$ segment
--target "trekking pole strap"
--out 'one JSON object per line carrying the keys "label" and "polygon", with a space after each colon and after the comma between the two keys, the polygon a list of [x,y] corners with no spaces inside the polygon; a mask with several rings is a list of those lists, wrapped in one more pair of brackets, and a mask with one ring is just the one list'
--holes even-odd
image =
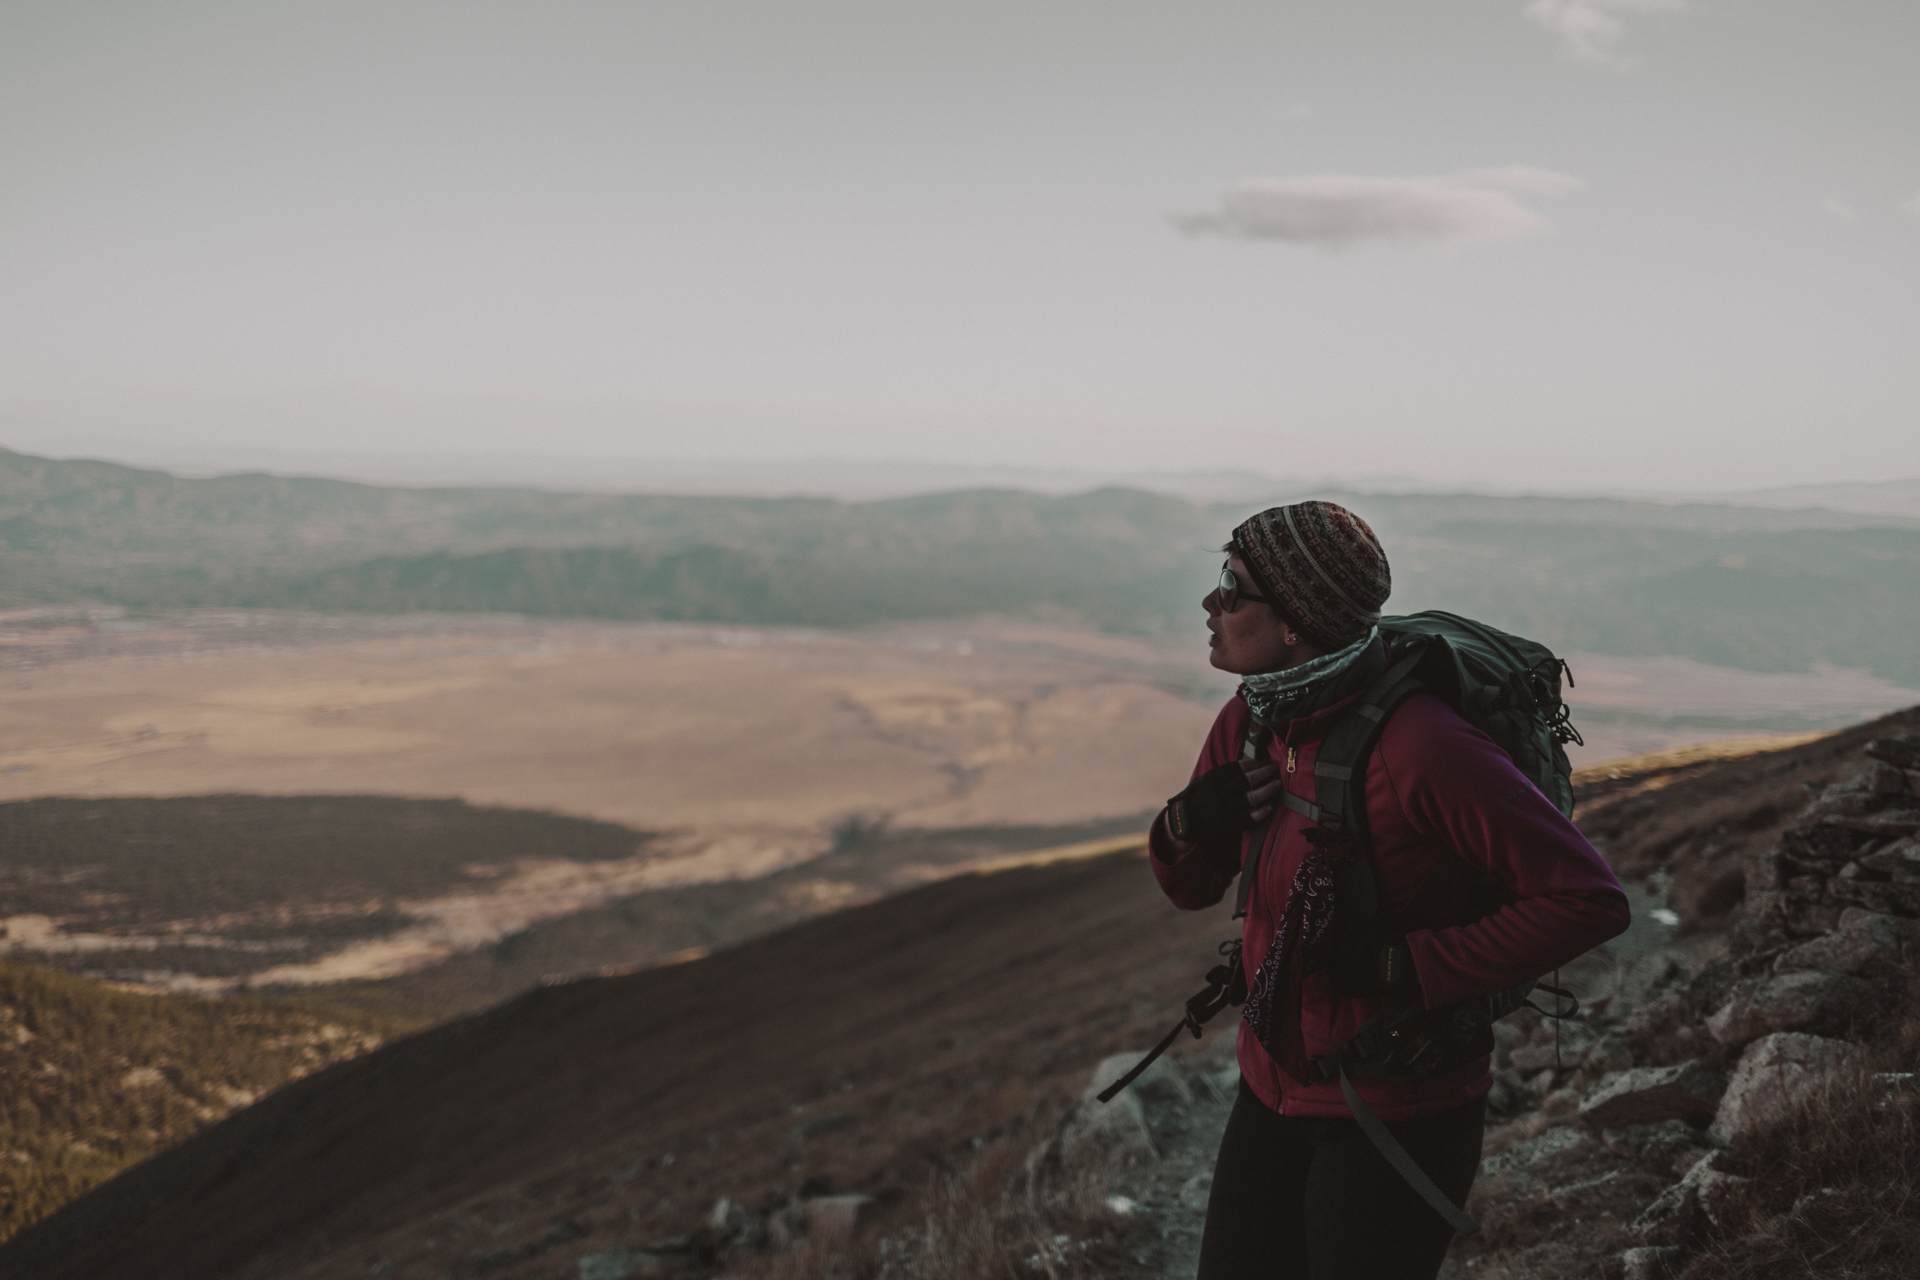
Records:
{"label": "trekking pole strap", "polygon": [[1097,1096],[1101,1103],[1109,1102],[1143,1073],[1173,1044],[1183,1030],[1188,1030],[1189,1022],[1183,1019],[1137,1064]]}
{"label": "trekking pole strap", "polygon": [[1190,1031],[1195,1039],[1201,1038],[1203,1025],[1230,1003],[1235,1003],[1233,978],[1239,967],[1238,942],[1223,945],[1233,947],[1229,964],[1216,967],[1209,975],[1209,986],[1187,999],[1183,1018],[1141,1061],[1097,1096],[1098,1102],[1109,1102],[1136,1079],[1172,1046],[1183,1030]]}
{"label": "trekking pole strap", "polygon": [[1479,1227],[1460,1207],[1454,1205],[1418,1165],[1361,1097],[1351,1082],[1343,1066],[1339,1077],[1341,1088],[1353,1118],[1378,1151],[1412,1188],[1461,1235],[1472,1235]]}

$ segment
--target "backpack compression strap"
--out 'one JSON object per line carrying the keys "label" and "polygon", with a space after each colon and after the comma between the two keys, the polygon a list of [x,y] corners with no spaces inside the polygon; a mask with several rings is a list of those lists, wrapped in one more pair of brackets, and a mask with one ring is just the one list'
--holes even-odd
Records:
{"label": "backpack compression strap", "polygon": [[1478,1225],[1459,1207],[1454,1205],[1418,1165],[1360,1096],[1342,1066],[1339,1076],[1341,1088],[1353,1119],[1381,1154],[1412,1188],[1461,1235],[1477,1233]]}

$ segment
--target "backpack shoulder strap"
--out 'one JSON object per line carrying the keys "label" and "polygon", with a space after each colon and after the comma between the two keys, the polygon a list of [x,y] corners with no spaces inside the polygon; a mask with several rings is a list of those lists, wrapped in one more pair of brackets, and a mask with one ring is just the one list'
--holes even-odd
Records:
{"label": "backpack shoulder strap", "polygon": [[1317,753],[1315,765],[1315,793],[1320,844],[1346,842],[1358,856],[1355,888],[1363,898],[1351,907],[1360,918],[1372,918],[1377,900],[1365,825],[1364,765],[1389,716],[1402,702],[1425,686],[1412,674],[1424,655],[1417,649],[1394,663],[1331,728]]}
{"label": "backpack shoulder strap", "polygon": [[[1233,919],[1240,919],[1246,916],[1253,885],[1256,879],[1267,836],[1275,816],[1270,814],[1268,818],[1254,827],[1244,839],[1240,873]],[[1250,721],[1248,733],[1243,741],[1240,759],[1244,761],[1255,761],[1272,733],[1270,728]]]}

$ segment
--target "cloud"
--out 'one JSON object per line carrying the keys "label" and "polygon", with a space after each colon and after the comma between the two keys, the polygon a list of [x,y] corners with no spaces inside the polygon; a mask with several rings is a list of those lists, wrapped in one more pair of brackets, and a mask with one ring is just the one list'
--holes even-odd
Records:
{"label": "cloud", "polygon": [[1509,166],[1438,177],[1375,178],[1339,175],[1321,175],[1248,181],[1223,193],[1217,211],[1173,217],[1174,225],[1190,233],[1313,244],[1336,250],[1363,240],[1393,240],[1450,244],[1518,238],[1548,229],[1552,224],[1520,202],[1516,195],[1560,195],[1583,185],[1569,175],[1527,166]]}
{"label": "cloud", "polygon": [[1901,211],[1914,216],[1920,216],[1920,193],[1916,193],[1916,195],[1899,206]]}
{"label": "cloud", "polygon": [[1525,16],[1534,23],[1560,36],[1569,53],[1584,61],[1617,65],[1621,60],[1615,49],[1625,34],[1627,17],[1647,14],[1680,12],[1686,9],[1687,0],[1532,0],[1524,9]]}
{"label": "cloud", "polygon": [[1836,196],[1829,196],[1823,200],[1822,207],[1826,212],[1837,220],[1844,223],[1854,223],[1859,219],[1856,212],[1848,203]]}

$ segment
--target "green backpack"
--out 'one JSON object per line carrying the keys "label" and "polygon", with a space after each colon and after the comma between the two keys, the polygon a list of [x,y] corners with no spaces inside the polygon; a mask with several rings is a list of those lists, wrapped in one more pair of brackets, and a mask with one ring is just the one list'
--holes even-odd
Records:
{"label": "green backpack", "polygon": [[1571,816],[1575,804],[1566,743],[1585,745],[1570,721],[1570,709],[1561,701],[1561,679],[1573,686],[1568,665],[1543,645],[1446,611],[1428,611],[1415,615],[1382,617],[1379,628],[1397,654],[1420,654],[1410,673],[1426,691],[1436,694],[1504,749],[1517,767],[1564,815]]}

